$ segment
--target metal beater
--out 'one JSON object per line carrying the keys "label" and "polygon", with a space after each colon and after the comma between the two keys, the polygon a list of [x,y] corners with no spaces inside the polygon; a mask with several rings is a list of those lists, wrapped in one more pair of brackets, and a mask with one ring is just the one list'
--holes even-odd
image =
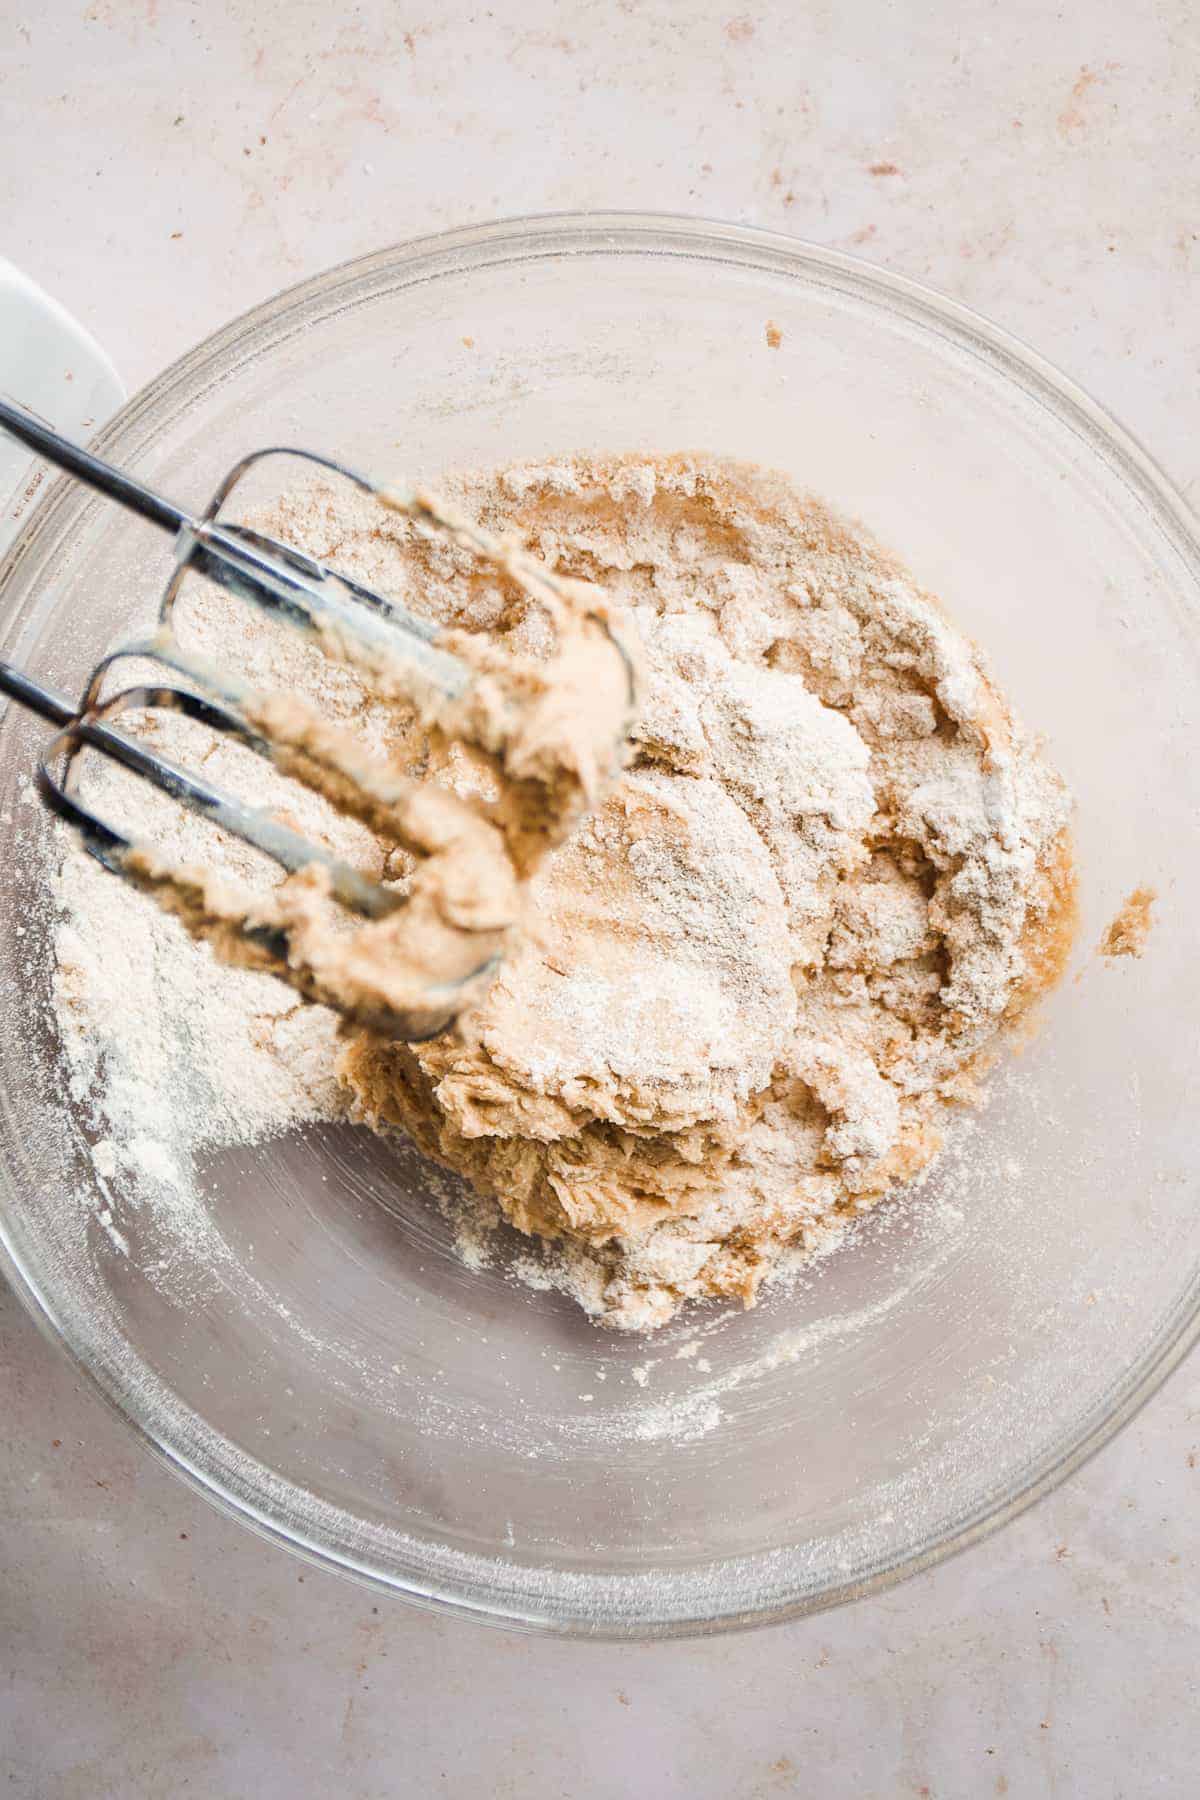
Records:
{"label": "metal beater", "polygon": [[[78,704],[0,660],[0,690],[60,728],[39,760],[38,783],[47,805],[77,830],[87,851],[108,870],[145,889],[145,849],[80,798],[78,763],[85,749],[110,757],[181,804],[268,856],[290,875],[317,867],[333,898],[362,921],[380,921],[405,905],[406,894],[369,878],[279,821],[156,752],[111,723],[124,712],[173,710],[233,739],[372,826],[388,828],[419,785],[408,778],[383,779],[331,733],[317,751],[298,751],[244,716],[250,693],[233,672],[187,652],[171,629],[175,604],[186,575],[195,572],[312,637],[327,654],[360,670],[429,715],[465,696],[475,673],[461,658],[438,647],[439,627],[295,548],[220,515],[247,471],[271,457],[294,458],[322,469],[517,574],[534,595],[565,595],[571,584],[417,490],[382,487],[338,461],[306,450],[273,447],[246,455],[224,478],[204,513],[193,516],[59,434],[23,408],[0,397],[0,428],[55,465],[175,536],[175,563],[161,602],[158,631],[107,656],[97,665]],[[389,1036],[418,1041],[445,1029],[499,961],[494,947],[461,980],[437,983],[402,1004],[348,1005],[325,985],[285,927],[257,922],[249,912],[233,922],[255,966],[280,976],[308,998],[334,1005]],[[102,699],[104,679],[114,663],[129,657],[150,660],[190,684],[135,685]],[[624,665],[632,707],[632,669],[625,651],[598,611],[595,620]]]}

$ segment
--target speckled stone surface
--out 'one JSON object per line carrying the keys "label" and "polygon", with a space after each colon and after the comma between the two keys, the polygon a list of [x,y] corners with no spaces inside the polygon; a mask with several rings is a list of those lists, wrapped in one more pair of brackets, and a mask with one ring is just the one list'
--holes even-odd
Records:
{"label": "speckled stone surface", "polygon": [[[107,348],[132,388],[234,313],[320,267],[417,232],[518,211],[597,206],[662,208],[753,221],[862,253],[971,303],[1036,345],[1132,426],[1186,490],[1200,484],[1200,120],[1195,103],[1200,24],[1187,0],[1072,0],[1057,9],[984,0],[717,5],[711,0],[528,0],[520,7],[373,0],[340,10],[306,0],[49,0],[39,8],[13,0],[0,33],[0,249],[62,300]],[[0,1294],[0,1792],[40,1800],[140,1800],[186,1793],[226,1800],[380,1800],[399,1795],[521,1796],[525,1800],[823,1797],[1130,1796],[1194,1794],[1200,1737],[1200,1370],[1193,1359],[1122,1436],[1058,1492],[995,1539],[877,1600],[787,1628],[705,1643],[625,1648],[540,1643],[424,1616],[304,1567],[214,1512],[151,1462],[4,1293]]]}

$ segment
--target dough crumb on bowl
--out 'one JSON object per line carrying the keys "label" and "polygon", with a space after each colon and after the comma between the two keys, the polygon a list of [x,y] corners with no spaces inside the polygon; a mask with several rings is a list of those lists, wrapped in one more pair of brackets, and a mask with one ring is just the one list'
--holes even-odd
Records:
{"label": "dough crumb on bowl", "polygon": [[[438,1039],[412,1046],[353,1031],[336,1040],[320,1010],[271,1006],[263,978],[220,969],[187,1038],[206,1073],[211,1135],[237,1135],[341,1110],[382,1132],[397,1130],[470,1183],[476,1200],[446,1202],[478,1264],[490,1230],[506,1221],[531,1240],[515,1271],[534,1285],[561,1285],[602,1324],[636,1332],[661,1326],[692,1300],[728,1296],[750,1306],[768,1277],[831,1248],[855,1218],[930,1164],[952,1108],[973,1103],[1005,1037],[1062,972],[1075,925],[1068,792],[937,601],[870,535],[770,472],[706,456],[564,458],[442,480],[448,499],[492,530],[512,533],[559,572],[600,584],[641,648],[645,676],[630,765],[598,810],[531,875],[523,930],[482,1001]],[[257,523],[458,632],[475,632],[521,654],[544,654],[545,622],[513,582],[356,497],[317,487],[288,497]],[[267,640],[249,623],[241,657],[360,725],[366,738],[478,806],[489,799],[478,767],[433,743],[340,671]],[[58,988],[78,1046],[84,1015],[103,1016],[92,916],[72,908],[68,880]],[[180,959],[204,954],[163,921],[135,916],[120,929],[154,933],[160,1008]],[[390,874],[387,846],[312,818],[304,826],[372,873]],[[229,601],[206,589],[190,616],[203,644],[228,654]],[[200,1044],[208,1017],[232,1045]]]}
{"label": "dough crumb on bowl", "polygon": [[1158,897],[1156,891],[1150,887],[1140,886],[1132,891],[1102,935],[1098,948],[1099,955],[1107,959],[1142,956],[1153,924],[1153,908]]}

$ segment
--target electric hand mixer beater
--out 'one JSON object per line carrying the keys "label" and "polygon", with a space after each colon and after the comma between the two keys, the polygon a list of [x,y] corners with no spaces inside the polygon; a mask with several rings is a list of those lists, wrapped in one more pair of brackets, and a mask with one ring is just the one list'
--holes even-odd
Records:
{"label": "electric hand mixer beater", "polygon": [[[483,988],[497,965],[514,915],[514,871],[499,830],[483,809],[374,757],[349,730],[321,720],[305,705],[254,692],[231,670],[186,650],[173,630],[176,602],[186,577],[198,574],[314,639],[327,656],[352,668],[376,690],[414,710],[424,723],[472,737],[505,782],[521,786],[546,774],[545,706],[562,708],[563,696],[553,694],[554,659],[516,683],[458,637],[454,649],[443,647],[440,627],[296,548],[222,516],[245,474],[269,457],[299,458],[497,566],[562,628],[569,623],[587,634],[598,682],[616,696],[611,737],[571,768],[553,770],[555,800],[537,826],[547,847],[564,837],[619,766],[634,702],[633,662],[607,619],[601,592],[565,578],[417,489],[376,483],[336,461],[305,450],[271,448],[248,454],[228,473],[203,513],[192,515],[57,433],[23,408],[0,398],[0,427],[39,455],[174,536],[175,553],[155,632],[108,655],[97,665],[78,704],[0,661],[0,690],[58,727],[38,765],[40,794],[105,868],[158,899],[226,959],[276,974],[309,999],[333,1006],[361,1025],[410,1042],[438,1034]],[[372,880],[264,809],[246,803],[114,725],[120,716],[173,710],[237,742],[409,853],[416,876],[400,886]],[[109,758],[269,858],[301,886],[297,904],[255,903],[219,890],[200,869],[176,866],[99,814],[81,793],[80,760],[87,750]],[[312,926],[312,896],[334,901],[357,927],[333,952]],[[160,666],[168,679],[104,694],[112,666],[132,656]],[[470,883],[493,885],[485,904]]]}

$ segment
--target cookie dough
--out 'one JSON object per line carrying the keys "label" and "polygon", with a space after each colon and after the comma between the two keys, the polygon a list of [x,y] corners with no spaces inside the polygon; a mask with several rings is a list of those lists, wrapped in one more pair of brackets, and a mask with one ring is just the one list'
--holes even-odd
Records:
{"label": "cookie dough", "polygon": [[[1074,921],[1068,794],[1031,737],[1013,718],[977,653],[905,569],[865,534],[771,474],[711,459],[631,457],[519,466],[457,483],[456,503],[493,530],[515,534],[559,572],[601,585],[639,647],[645,678],[630,767],[572,838],[544,858],[529,857],[523,928],[481,1000],[445,1035],[419,1046],[352,1034],[340,1066],[358,1117],[380,1129],[401,1128],[523,1231],[556,1241],[573,1267],[575,1293],[606,1324],[637,1330],[661,1324],[691,1297],[736,1295],[748,1304],[785,1253],[806,1246],[916,1173],[938,1150],[947,1108],[971,1099],[1010,1026],[1062,970]],[[545,656],[544,618],[508,571],[490,572],[404,531],[384,544],[346,529],[339,553],[379,576],[389,558],[407,599],[486,655]],[[405,732],[405,764],[520,837],[499,787],[443,735]]]}

